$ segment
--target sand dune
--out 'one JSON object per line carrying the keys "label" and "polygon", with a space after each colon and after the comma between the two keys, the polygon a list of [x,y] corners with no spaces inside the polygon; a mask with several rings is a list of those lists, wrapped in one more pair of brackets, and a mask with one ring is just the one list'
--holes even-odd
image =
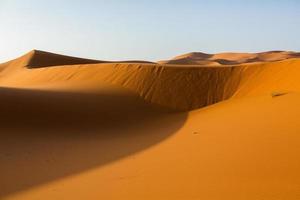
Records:
{"label": "sand dune", "polygon": [[131,61],[108,61],[96,60],[81,58],[70,56],[62,55],[44,51],[38,50],[32,50],[26,54],[14,60],[10,61],[6,63],[0,64],[0,69],[4,70],[6,67],[7,71],[9,68],[18,67],[37,68],[48,67],[53,66],[68,65],[89,64],[102,63],[152,63],[154,62],[144,61],[133,60]]}
{"label": "sand dune", "polygon": [[[0,82],[1,85],[7,87],[45,87],[46,84],[51,86],[62,83],[78,87],[80,85],[91,85],[98,87],[104,83],[116,85],[128,89],[142,97],[145,101],[155,104],[168,107],[177,110],[191,110],[209,105],[229,98],[233,96],[236,97],[252,93],[269,94],[276,90],[293,91],[298,91],[299,87],[299,72],[298,68],[300,59],[287,59],[287,60],[272,62],[226,66],[221,67],[203,66],[191,65],[193,66],[181,65],[165,65],[138,63],[110,63],[71,65],[56,66],[40,68],[32,70],[25,65],[14,70],[10,69],[9,72],[2,72]],[[24,57],[13,61],[19,63],[26,63]]]}
{"label": "sand dune", "polygon": [[300,133],[300,62],[299,53],[274,51],[254,54],[250,53],[229,53],[211,54],[197,53],[187,54],[159,64],[140,61],[110,62],[77,58],[39,51],[33,51],[21,57],[0,65],[0,121],[0,199],[7,199],[237,199],[299,199],[300,169],[299,155]]}
{"label": "sand dune", "polygon": [[298,52],[278,51],[268,51],[270,52],[252,53],[225,53],[211,54],[207,54],[199,52],[195,52],[182,55],[176,57],[170,60],[160,61],[157,63],[164,64],[170,64],[191,65],[210,65],[214,66],[227,65],[234,65],[248,63],[263,62],[267,62],[278,61],[293,58],[300,58],[300,54]]}

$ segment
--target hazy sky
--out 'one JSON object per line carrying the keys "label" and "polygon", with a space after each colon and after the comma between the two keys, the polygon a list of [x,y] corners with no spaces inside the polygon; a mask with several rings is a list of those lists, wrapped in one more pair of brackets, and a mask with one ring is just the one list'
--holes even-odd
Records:
{"label": "hazy sky", "polygon": [[179,54],[195,51],[210,52],[239,51],[248,52],[274,50],[289,50],[300,51],[300,0],[169,0],[60,0],[0,0],[0,62],[19,56],[33,49],[38,49],[76,56],[112,60],[136,59],[153,60],[167,59]]}

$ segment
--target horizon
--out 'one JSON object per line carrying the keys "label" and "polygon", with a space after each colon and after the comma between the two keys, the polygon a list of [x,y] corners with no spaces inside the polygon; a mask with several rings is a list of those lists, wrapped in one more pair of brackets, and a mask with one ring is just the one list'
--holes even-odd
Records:
{"label": "horizon", "polygon": [[[142,61],[156,62],[173,59],[177,56],[181,56],[187,54],[199,53],[209,55],[224,54],[228,53],[229,54],[248,54],[246,53],[254,54],[267,53],[286,52],[296,53],[300,53],[300,52],[294,51],[290,51],[274,50],[269,50],[271,51],[252,52],[218,52],[214,54],[213,53],[201,52],[200,51],[196,52],[189,52],[182,54],[173,56],[173,57],[168,58],[160,60],[139,60]],[[62,54],[55,52],[46,51],[39,49],[33,49],[29,51],[17,56],[17,57],[11,59],[3,62],[2,63],[8,62],[16,59],[20,58],[25,55],[35,51],[40,52],[48,53],[51,54],[55,54],[63,56],[78,58],[94,60],[103,61],[113,61],[111,62],[120,61],[137,61],[140,59],[124,60],[105,60],[97,58],[95,58],[83,57],[65,54],[62,53]]]}
{"label": "horizon", "polygon": [[169,59],[179,55],[194,52],[202,52],[211,54],[224,52],[251,53],[271,51],[300,51],[300,41],[298,40],[300,19],[300,2],[295,0],[273,2],[269,0],[261,1],[256,0],[249,2],[233,0],[214,0],[209,2],[190,0],[184,2],[176,1],[152,1],[151,3],[144,1],[129,0],[120,2],[116,1],[87,1],[84,5],[77,1],[67,1],[61,2],[57,0],[45,3],[34,0],[25,1],[14,0],[10,1],[6,0],[0,2],[0,21],[1,25],[0,36],[0,64],[25,54],[34,49],[60,54],[78,57],[103,60],[142,60],[155,61]]}

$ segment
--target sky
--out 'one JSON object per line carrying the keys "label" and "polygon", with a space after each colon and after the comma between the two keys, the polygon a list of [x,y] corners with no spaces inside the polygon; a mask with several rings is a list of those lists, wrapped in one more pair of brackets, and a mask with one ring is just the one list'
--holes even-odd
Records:
{"label": "sky", "polygon": [[181,54],[191,52],[204,52],[208,53],[225,52],[257,52],[273,50],[287,50],[300,51],[300,0],[294,0],[165,0],[56,0],[0,0],[0,62],[4,62],[22,55],[33,49],[48,51],[68,55],[104,60],[126,60],[133,59],[154,61],[168,59]]}

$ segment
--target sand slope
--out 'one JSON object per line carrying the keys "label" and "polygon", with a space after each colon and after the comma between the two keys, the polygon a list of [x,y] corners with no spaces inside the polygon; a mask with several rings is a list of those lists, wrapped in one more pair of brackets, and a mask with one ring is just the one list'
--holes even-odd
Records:
{"label": "sand slope", "polygon": [[[152,147],[106,165],[98,167],[36,187],[11,197],[11,199],[38,199],[47,197],[51,199],[80,199],[84,198],[93,199],[103,198],[108,199],[228,199],[291,199],[295,200],[299,198],[300,163],[299,158],[299,123],[300,94],[289,94],[275,99],[268,96],[264,96],[221,103],[208,108],[190,113],[188,118],[184,125],[169,138]],[[74,151],[74,154],[87,153],[88,150]],[[63,154],[68,155],[69,150],[62,150]],[[54,156],[54,162],[60,159]]]}
{"label": "sand slope", "polygon": [[[293,199],[300,199],[300,164],[299,160],[300,128],[300,61],[292,52],[271,52],[256,54],[237,54],[231,53],[210,55],[201,53],[197,55],[201,60],[213,59],[219,66],[213,66],[209,64],[191,65],[139,63],[112,63],[74,59],[54,54],[32,52],[13,61],[0,65],[0,107],[1,111],[0,138],[0,198],[5,199],[219,199]],[[235,64],[221,64],[219,60],[231,60]],[[250,58],[260,62],[249,63]],[[59,62],[59,66],[50,65]],[[185,59],[185,55],[177,59]]]}
{"label": "sand slope", "polygon": [[[58,83],[66,83],[77,86],[88,83],[97,87],[104,83],[117,85],[130,90],[140,96],[148,102],[159,105],[169,107],[176,110],[191,110],[209,105],[233,97],[254,94],[269,94],[274,92],[299,90],[299,67],[300,59],[289,59],[282,61],[215,67],[207,66],[165,65],[138,63],[111,63],[72,65],[56,66],[40,68],[32,70],[25,65],[14,70],[11,67],[9,72],[3,71],[0,75],[4,77],[0,79],[0,85],[8,87],[40,87],[46,84],[51,85]],[[21,59],[14,61],[20,63],[26,63]]]}

